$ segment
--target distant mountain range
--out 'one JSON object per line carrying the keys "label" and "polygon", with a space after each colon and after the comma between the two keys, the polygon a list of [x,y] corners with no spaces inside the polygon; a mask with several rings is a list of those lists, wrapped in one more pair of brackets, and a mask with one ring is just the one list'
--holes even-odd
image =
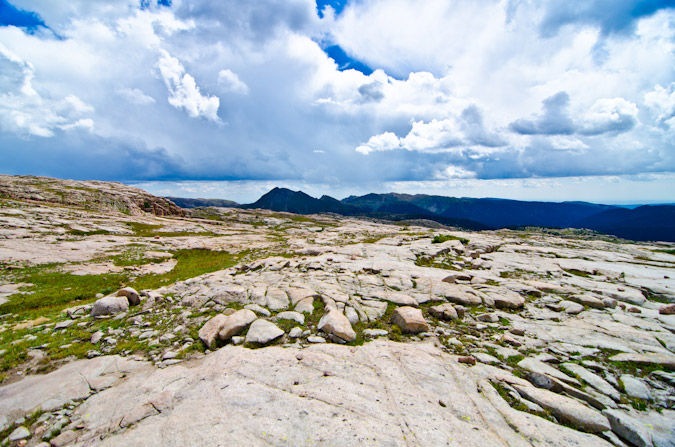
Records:
{"label": "distant mountain range", "polygon": [[633,209],[622,207],[581,202],[536,202],[496,199],[455,198],[442,196],[398,194],[394,193],[351,196],[340,201],[325,195],[318,199],[312,197],[303,192],[280,188],[274,188],[252,204],[239,205],[234,202],[215,199],[192,199],[168,198],[181,207],[214,206],[237,207],[248,209],[264,209],[302,214],[333,213],[348,216],[363,216],[397,221],[420,219],[432,220],[442,224],[477,230],[532,226],[555,228],[584,228],[632,240],[658,240],[675,242],[675,205],[640,206]]}

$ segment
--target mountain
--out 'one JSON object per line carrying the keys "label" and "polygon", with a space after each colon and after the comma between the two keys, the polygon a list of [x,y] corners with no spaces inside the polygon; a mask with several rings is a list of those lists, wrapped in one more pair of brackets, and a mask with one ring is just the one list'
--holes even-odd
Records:
{"label": "mountain", "polygon": [[344,202],[358,207],[363,210],[368,209],[375,211],[390,209],[404,209],[412,207],[429,214],[456,219],[469,219],[493,228],[528,226],[557,227],[567,227],[580,220],[611,208],[611,206],[577,202],[552,203],[548,202],[531,202],[497,199],[486,199],[456,198],[440,196],[416,195],[390,193],[388,194],[370,194],[359,197],[349,196]]}
{"label": "mountain", "polygon": [[245,209],[264,209],[301,214],[313,214],[330,212],[345,215],[354,215],[358,210],[354,207],[345,204],[331,197],[325,195],[318,199],[312,197],[301,191],[292,191],[288,189],[276,187],[251,204],[240,206]]}
{"label": "mountain", "polygon": [[240,205],[237,202],[221,199],[186,198],[170,197],[164,197],[182,208],[210,207],[236,207]]}
{"label": "mountain", "polygon": [[636,209],[583,202],[533,202],[487,198],[483,199],[390,193],[386,194],[367,194],[363,196],[351,196],[341,201],[328,196],[316,199],[303,192],[279,188],[274,188],[254,203],[241,208],[259,208],[303,214],[309,214],[329,212],[344,215],[368,217],[392,221],[413,220],[431,220],[446,225],[478,230],[532,226],[556,228],[584,228],[633,240],[652,240],[675,241],[675,206],[666,205],[652,206],[641,206]]}
{"label": "mountain", "polygon": [[652,240],[675,241],[675,206],[669,205],[652,206],[646,205],[634,209],[618,208],[607,210],[577,222],[574,226],[580,228],[588,228],[600,232],[634,240]]}

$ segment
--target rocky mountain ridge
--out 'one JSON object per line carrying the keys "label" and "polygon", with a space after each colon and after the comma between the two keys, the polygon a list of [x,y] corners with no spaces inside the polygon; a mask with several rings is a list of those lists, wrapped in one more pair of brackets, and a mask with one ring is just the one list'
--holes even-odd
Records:
{"label": "rocky mountain ridge", "polygon": [[256,445],[545,446],[674,446],[675,386],[675,245],[579,238],[573,232],[509,231],[473,232],[391,224],[334,215],[305,215],[231,208],[204,209],[188,218],[112,212],[1,198],[0,213],[0,442],[9,445],[232,445],[245,443]]}
{"label": "rocky mountain ridge", "polygon": [[116,182],[63,180],[48,177],[0,175],[0,198],[4,198],[65,205],[100,211],[115,211],[133,215],[141,215],[146,212],[159,216],[185,216],[185,211],[167,199],[155,196],[140,189]]}

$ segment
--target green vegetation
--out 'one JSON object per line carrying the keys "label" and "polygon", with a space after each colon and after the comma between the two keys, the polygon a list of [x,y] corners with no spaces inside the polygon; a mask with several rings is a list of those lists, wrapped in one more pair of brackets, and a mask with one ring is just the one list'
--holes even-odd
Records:
{"label": "green vegetation", "polygon": [[445,242],[451,240],[456,240],[460,241],[463,245],[467,245],[470,241],[468,239],[455,236],[451,235],[435,235],[432,241],[433,244],[437,244]]}

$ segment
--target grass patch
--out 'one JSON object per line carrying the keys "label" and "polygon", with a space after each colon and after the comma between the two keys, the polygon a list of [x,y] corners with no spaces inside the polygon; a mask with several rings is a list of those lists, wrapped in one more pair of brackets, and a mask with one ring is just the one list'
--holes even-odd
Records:
{"label": "grass patch", "polygon": [[451,235],[435,235],[432,240],[432,244],[437,244],[452,240],[456,240],[460,241],[463,245],[467,245],[470,241],[468,239]]}

